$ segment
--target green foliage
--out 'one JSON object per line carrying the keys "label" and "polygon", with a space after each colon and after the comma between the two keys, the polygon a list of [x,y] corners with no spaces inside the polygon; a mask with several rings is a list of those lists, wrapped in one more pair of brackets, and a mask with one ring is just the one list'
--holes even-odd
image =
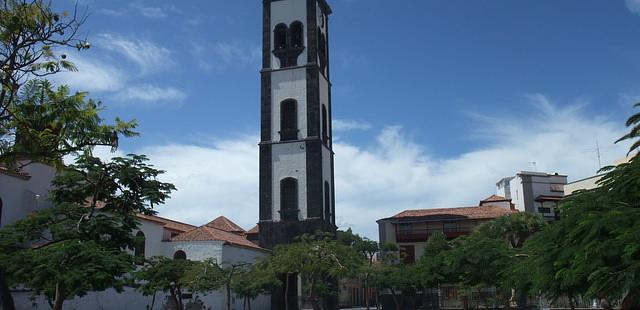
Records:
{"label": "green foliage", "polygon": [[126,276],[133,268],[134,258],[127,250],[133,250],[136,240],[132,232],[137,228],[136,213],[153,213],[152,206],[165,201],[174,187],[170,184],[161,182],[156,179],[162,172],[147,164],[144,156],[131,155],[124,158],[115,158],[106,163],[88,154],[78,156],[75,164],[65,168],[53,179],[54,188],[50,193],[53,207],[41,210],[0,230],[0,266],[7,274],[12,283],[25,285],[33,290],[34,294],[42,294],[55,301],[60,308],[64,299],[82,295],[89,291],[99,291],[112,287],[119,289],[128,282]]}
{"label": "green foliage", "polygon": [[526,240],[527,240],[536,233],[540,231],[546,226],[546,221],[540,216],[541,215],[523,212],[519,212],[497,218],[483,224],[477,228],[477,233],[496,240],[503,240],[509,244],[513,248],[522,248]]}
{"label": "green foliage", "polygon": [[70,94],[68,87],[64,86],[54,89],[49,82],[32,80],[27,83],[19,97],[7,106],[7,111],[11,115],[0,122],[0,162],[11,164],[18,160],[27,158],[31,160],[60,165],[63,157],[68,154],[73,154],[85,151],[90,151],[92,147],[100,145],[117,148],[119,135],[130,137],[138,134],[132,131],[136,125],[135,121],[126,122],[116,119],[116,125],[105,125],[98,114],[101,110],[101,103],[87,98],[87,93],[80,93]]}
{"label": "green foliage", "polygon": [[416,263],[418,280],[421,286],[427,288],[435,288],[444,283],[446,283],[448,275],[447,271],[448,267],[445,259],[447,251],[451,249],[451,247],[446,239],[446,237],[442,232],[438,232],[431,235],[428,240],[423,253]]}
{"label": "green foliage", "polygon": [[139,284],[138,288],[145,296],[153,295],[154,297],[157,291],[168,292],[178,309],[183,309],[182,296],[183,289],[188,288],[200,288],[194,283],[192,276],[195,272],[205,270],[201,277],[209,277],[210,275],[204,267],[206,263],[202,263],[185,260],[174,260],[160,256],[155,256],[150,259],[144,267],[134,273],[135,278]]}
{"label": "green foliage", "polygon": [[13,100],[22,83],[27,79],[33,76],[44,76],[64,70],[75,71],[75,66],[67,58],[66,54],[56,52],[63,51],[65,47],[74,48],[81,50],[89,48],[89,44],[84,40],[77,39],[76,35],[86,16],[79,16],[76,9],[71,13],[66,12],[60,13],[53,11],[49,2],[45,0],[3,0],[0,9],[0,79],[2,85],[0,92],[0,119],[4,119],[9,115],[5,109]]}
{"label": "green foliage", "polygon": [[[625,140],[629,140],[636,139],[640,138],[640,113],[636,113],[630,117],[627,121],[625,125],[628,127],[632,127],[629,133],[626,134],[622,137],[616,141],[616,143]],[[627,155],[640,148],[640,140],[636,140],[632,145]],[[636,103],[633,107],[640,107],[640,103]]]}

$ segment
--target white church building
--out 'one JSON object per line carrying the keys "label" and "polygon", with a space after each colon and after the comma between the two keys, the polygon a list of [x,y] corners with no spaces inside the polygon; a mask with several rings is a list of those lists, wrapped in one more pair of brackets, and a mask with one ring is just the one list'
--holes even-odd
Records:
{"label": "white church building", "polygon": [[[269,252],[248,239],[255,235],[255,230],[248,232],[224,216],[220,216],[200,227],[157,216],[138,215],[139,230],[134,233],[144,239],[144,247],[136,248],[134,254],[149,258],[155,256],[164,256],[170,258],[200,261],[210,258],[223,265],[227,263],[252,263],[263,256]],[[0,228],[10,224],[34,212],[51,206],[47,199],[51,181],[56,173],[52,167],[37,162],[24,167],[19,173],[0,167]],[[151,303],[151,299],[132,289],[128,289],[119,294],[113,290],[91,293],[84,297],[66,301],[64,309],[146,309]],[[48,309],[49,305],[43,297],[34,301],[30,299],[30,291],[22,289],[12,292],[17,309]],[[227,299],[221,291],[205,295],[186,294],[185,304],[196,298],[202,301],[207,308],[223,309]],[[252,309],[270,309],[270,299],[265,296],[252,301]],[[154,309],[162,309],[165,296],[162,292],[158,292]],[[243,298],[232,298],[233,309],[242,309]]]}

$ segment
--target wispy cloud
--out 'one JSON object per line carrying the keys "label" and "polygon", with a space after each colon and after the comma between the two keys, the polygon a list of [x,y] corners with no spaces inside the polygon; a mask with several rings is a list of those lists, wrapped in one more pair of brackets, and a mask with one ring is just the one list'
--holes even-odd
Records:
{"label": "wispy cloud", "polygon": [[625,0],[626,5],[627,7],[632,13],[636,14],[640,14],[640,0]]}
{"label": "wispy cloud", "polygon": [[130,5],[133,9],[134,9],[140,14],[145,17],[152,18],[164,18],[168,16],[168,15],[164,9],[159,7],[146,6],[139,3],[135,3]]}
{"label": "wispy cloud", "polygon": [[332,122],[332,127],[333,131],[340,132],[355,130],[361,130],[365,131],[371,129],[371,124],[362,121],[343,119],[334,119]]}
{"label": "wispy cloud", "polygon": [[118,53],[125,57],[136,64],[146,73],[165,69],[174,64],[171,58],[172,52],[168,49],[153,42],[146,40],[142,40],[127,38],[119,35],[111,34],[99,34],[98,44],[102,47],[110,51]]}
{"label": "wispy cloud", "polygon": [[259,65],[261,57],[261,51],[259,46],[254,46],[250,44],[245,44],[238,42],[218,42],[212,43],[192,42],[191,53],[199,68],[205,71],[218,70],[225,70],[231,68],[240,68]]}
{"label": "wispy cloud", "polygon": [[186,97],[186,94],[178,89],[171,87],[160,87],[148,84],[144,84],[138,86],[128,87],[118,92],[116,98],[120,100],[133,102],[134,101],[142,101],[147,103],[152,102],[168,102],[176,104],[180,104]]}
{"label": "wispy cloud", "polygon": [[119,70],[99,60],[87,58],[78,53],[71,53],[69,59],[77,66],[78,72],[61,72],[50,77],[51,80],[58,84],[65,84],[70,86],[77,90],[95,92],[108,92],[117,90],[121,88],[125,79],[125,74]]}
{"label": "wispy cloud", "polygon": [[[429,153],[426,146],[415,143],[400,125],[381,128],[373,145],[364,146],[342,141],[335,142],[336,196],[337,221],[341,228],[352,227],[356,231],[377,240],[377,219],[391,216],[406,209],[447,207],[477,204],[479,200],[495,192],[495,181],[520,171],[531,169],[530,161],[536,161],[538,170],[568,174],[573,180],[594,174],[597,168],[597,155],[587,149],[593,147],[597,136],[603,149],[603,164],[624,156],[628,145],[615,145],[611,143],[625,132],[624,124],[585,114],[580,103],[560,106],[539,95],[525,100],[534,107],[532,116],[526,119],[511,114],[492,121],[473,120],[488,142],[483,147],[448,158],[439,158]],[[167,171],[166,180],[175,183],[179,190],[167,204],[159,208],[162,215],[200,225],[222,213],[248,229],[258,221],[258,163],[257,134],[213,142],[209,145],[172,144],[146,148],[140,151],[147,154],[158,167]]]}

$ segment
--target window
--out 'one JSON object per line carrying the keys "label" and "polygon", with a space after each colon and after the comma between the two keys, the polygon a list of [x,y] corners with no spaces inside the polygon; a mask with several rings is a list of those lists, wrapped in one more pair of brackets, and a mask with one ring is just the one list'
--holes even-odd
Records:
{"label": "window", "polygon": [[175,260],[186,260],[187,257],[185,252],[181,250],[179,250],[174,253],[173,258]]}
{"label": "window", "polygon": [[294,21],[289,28],[284,24],[278,24],[274,29],[274,48],[273,53],[280,61],[280,68],[284,68],[293,66],[297,66],[298,57],[304,49],[304,26],[302,22],[298,21]]}
{"label": "window", "polygon": [[406,264],[411,264],[415,263],[415,247],[412,245],[404,245],[399,247],[401,260]]}
{"label": "window", "polygon": [[398,226],[398,231],[402,233],[403,232],[407,232],[411,231],[412,227],[413,226],[409,223],[400,223]]}
{"label": "window", "polygon": [[331,199],[330,188],[329,183],[325,181],[324,186],[324,193],[325,211],[325,220],[330,220],[331,218]]}
{"label": "window", "polygon": [[279,24],[275,26],[274,35],[274,47],[276,50],[283,49],[287,47],[287,34],[288,30],[286,25],[284,24]]}
{"label": "window", "polygon": [[293,178],[284,178],[280,183],[280,212],[282,220],[287,221],[298,221],[298,185],[297,179]]}
{"label": "window", "polygon": [[304,39],[303,30],[304,27],[302,23],[298,21],[296,21],[291,24],[290,28],[291,34],[291,46],[294,47],[302,47],[304,46],[303,37]]}
{"label": "window", "polygon": [[325,70],[327,62],[327,54],[326,39],[325,34],[322,33],[320,28],[318,28],[318,51],[319,63],[321,70]]}
{"label": "window", "polygon": [[458,231],[458,227],[457,223],[453,223],[449,222],[451,223],[444,223],[443,226],[443,231],[446,232],[456,232]]}
{"label": "window", "polygon": [[323,143],[328,146],[328,142],[329,138],[328,135],[328,123],[327,110],[325,105],[322,105],[322,135]]}
{"label": "window", "polygon": [[0,200],[0,228],[2,224],[2,219],[3,205],[1,197]]}
{"label": "window", "polygon": [[134,256],[144,258],[145,256],[145,248],[146,240],[145,235],[142,231],[138,231],[136,235],[134,250]]}
{"label": "window", "polygon": [[298,138],[297,117],[297,101],[290,99],[281,102],[281,120],[280,140],[283,141],[295,140]]}

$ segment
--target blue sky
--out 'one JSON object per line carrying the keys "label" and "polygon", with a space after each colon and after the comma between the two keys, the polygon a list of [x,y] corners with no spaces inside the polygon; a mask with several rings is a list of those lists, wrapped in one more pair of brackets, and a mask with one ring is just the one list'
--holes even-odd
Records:
{"label": "blue sky", "polygon": [[[610,143],[624,132],[623,122],[632,112],[631,103],[640,98],[640,0],[421,1],[329,0],[334,12],[329,21],[336,159],[337,209],[339,224],[376,239],[375,220],[407,209],[472,205],[493,193],[496,180],[519,171],[533,169],[568,174],[571,181],[590,175],[598,168],[595,146],[597,140],[602,147],[603,165],[625,155],[626,146]],[[248,228],[257,221],[257,147],[259,123],[259,79],[262,1],[112,1],[82,0],[79,7],[91,13],[81,32],[92,42],[92,49],[81,53],[69,52],[80,72],[59,74],[54,80],[88,92],[105,103],[105,117],[137,118],[142,137],[123,141],[121,152],[148,153],[154,163],[168,172],[166,178],[180,189],[166,206],[159,207],[160,214],[199,225],[222,214]],[[71,9],[72,1],[58,1],[56,7]]]}

